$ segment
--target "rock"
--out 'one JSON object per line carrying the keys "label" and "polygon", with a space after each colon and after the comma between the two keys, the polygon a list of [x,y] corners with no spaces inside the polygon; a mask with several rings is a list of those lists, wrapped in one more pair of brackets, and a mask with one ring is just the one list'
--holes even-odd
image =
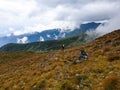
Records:
{"label": "rock", "polygon": [[38,86],[34,85],[33,88],[36,88]]}
{"label": "rock", "polygon": [[84,87],[81,83],[80,86],[80,88],[83,88]]}
{"label": "rock", "polygon": [[76,63],[79,63],[80,61],[81,60],[76,60]]}
{"label": "rock", "polygon": [[77,84],[76,89],[79,90],[80,86],[78,85]]}
{"label": "rock", "polygon": [[110,71],[109,74],[113,73],[113,71]]}
{"label": "rock", "polygon": [[17,85],[14,85],[13,88],[17,88]]}
{"label": "rock", "polygon": [[80,76],[80,74],[75,74],[75,76]]}

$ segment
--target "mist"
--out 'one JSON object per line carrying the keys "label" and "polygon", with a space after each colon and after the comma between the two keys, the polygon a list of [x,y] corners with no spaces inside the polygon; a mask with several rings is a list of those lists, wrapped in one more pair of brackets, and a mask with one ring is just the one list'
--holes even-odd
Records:
{"label": "mist", "polygon": [[103,24],[102,24],[96,29],[96,33],[99,33],[99,35],[103,35],[107,33],[111,32],[115,30],[120,29],[120,14],[118,14],[118,15],[112,18],[107,22]]}

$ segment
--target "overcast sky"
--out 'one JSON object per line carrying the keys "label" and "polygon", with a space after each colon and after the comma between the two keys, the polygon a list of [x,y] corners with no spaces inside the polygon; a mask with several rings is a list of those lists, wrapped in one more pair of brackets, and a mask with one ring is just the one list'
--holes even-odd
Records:
{"label": "overcast sky", "polygon": [[[120,16],[119,10],[120,12],[120,0],[0,0],[0,36],[7,35],[11,34],[9,33],[13,33],[16,35],[37,31],[39,31],[39,32],[43,30],[57,28],[62,28],[62,29],[66,28],[70,28],[72,29],[76,27],[80,24],[87,21],[96,21],[109,20],[109,24],[106,25],[107,29],[115,29],[119,28],[120,24],[119,23]],[[103,26],[96,29],[99,31],[103,31],[100,29],[103,29]],[[112,19],[113,21],[113,28],[111,25]]]}

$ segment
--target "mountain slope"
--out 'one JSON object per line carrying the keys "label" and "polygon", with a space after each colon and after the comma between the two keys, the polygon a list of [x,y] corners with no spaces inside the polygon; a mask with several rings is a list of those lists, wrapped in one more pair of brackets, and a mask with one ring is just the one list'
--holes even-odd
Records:
{"label": "mountain slope", "polygon": [[36,42],[25,44],[17,44],[11,43],[4,46],[0,48],[0,51],[5,51],[3,52],[8,51],[10,52],[11,51],[45,51],[54,50],[61,49],[61,45],[64,44],[65,44],[65,47],[68,47],[78,45],[83,43],[86,42],[86,38],[89,37],[85,34],[84,34],[82,35],[81,35],[69,38],[58,40],[47,41],[41,42]]}
{"label": "mountain slope", "polygon": [[64,38],[67,38],[82,34],[85,34],[86,31],[93,30],[97,28],[101,23],[97,23],[91,22],[92,23],[81,24],[80,27],[77,28],[71,31],[70,29],[64,30],[58,29],[54,29],[46,30],[41,32],[37,32],[29,34],[25,34],[16,36],[14,35],[2,37],[0,37],[0,46],[4,45],[8,43],[28,43],[40,41],[41,41],[56,40]]}
{"label": "mountain slope", "polygon": [[[25,89],[26,90],[120,90],[120,30],[117,30],[101,37],[91,42],[87,43],[71,48],[66,49],[65,52],[64,52],[60,50],[52,51],[45,53],[24,52],[14,52],[0,53],[0,89],[2,90],[6,89],[17,90]],[[89,55],[89,60],[84,61],[80,63],[75,63],[75,62],[79,56],[80,50],[80,49],[84,47],[86,51]]]}
{"label": "mountain slope", "polygon": [[86,33],[88,31],[93,31],[102,23],[98,23],[90,22],[92,23],[81,24],[79,28],[77,28],[74,30],[66,34],[66,37],[76,36],[77,35]]}

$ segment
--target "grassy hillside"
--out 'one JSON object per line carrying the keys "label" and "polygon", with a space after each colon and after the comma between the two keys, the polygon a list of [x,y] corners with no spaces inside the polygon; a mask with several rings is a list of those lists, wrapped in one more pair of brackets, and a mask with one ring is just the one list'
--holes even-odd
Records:
{"label": "grassy hillside", "polygon": [[45,51],[56,50],[61,49],[61,45],[64,44],[65,44],[66,48],[69,47],[79,45],[87,41],[85,41],[87,37],[87,36],[88,35],[84,34],[82,35],[81,35],[69,38],[59,40],[55,40],[42,42],[36,42],[25,44],[17,44],[11,43],[4,46],[0,48],[0,51],[5,51],[9,52],[14,51]]}
{"label": "grassy hillside", "polygon": [[[52,90],[120,90],[120,30],[118,30],[103,36],[89,43],[83,44],[82,45],[71,48],[66,49],[65,52],[64,52],[60,50],[52,51],[44,53],[24,52],[11,52],[13,53],[6,52],[0,53],[0,90]],[[89,55],[89,60],[84,61],[80,63],[75,63],[75,62],[79,55],[80,51],[80,50],[83,46]]]}

